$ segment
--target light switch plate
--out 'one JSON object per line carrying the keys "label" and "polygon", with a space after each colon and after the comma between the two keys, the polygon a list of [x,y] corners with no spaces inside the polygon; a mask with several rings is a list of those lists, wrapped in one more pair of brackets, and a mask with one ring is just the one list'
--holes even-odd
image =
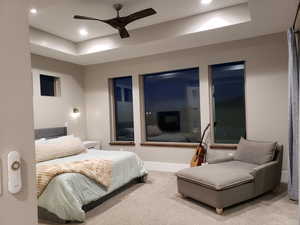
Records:
{"label": "light switch plate", "polygon": [[21,158],[20,154],[16,151],[12,151],[10,152],[9,152],[7,161],[8,163],[8,191],[13,194],[15,194],[21,191],[22,186],[21,173]]}

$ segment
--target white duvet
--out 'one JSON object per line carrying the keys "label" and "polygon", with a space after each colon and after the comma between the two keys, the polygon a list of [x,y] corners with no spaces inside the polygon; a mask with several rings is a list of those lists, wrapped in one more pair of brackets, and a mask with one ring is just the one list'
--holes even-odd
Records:
{"label": "white duvet", "polygon": [[78,155],[57,159],[39,163],[40,164],[51,164],[55,163],[76,161],[97,158],[111,160],[113,165],[112,172],[112,183],[108,190],[87,177],[83,175],[74,173],[68,173],[57,176],[50,182],[38,200],[38,206],[43,208],[56,215],[61,219],[69,221],[78,221],[83,222],[85,219],[85,213],[82,209],[82,206],[92,202],[108,194],[134,179],[135,178],[145,175],[147,172],[144,167],[143,163],[135,153],[122,151],[106,151],[93,149],[95,150],[87,150],[87,153],[83,153]]}

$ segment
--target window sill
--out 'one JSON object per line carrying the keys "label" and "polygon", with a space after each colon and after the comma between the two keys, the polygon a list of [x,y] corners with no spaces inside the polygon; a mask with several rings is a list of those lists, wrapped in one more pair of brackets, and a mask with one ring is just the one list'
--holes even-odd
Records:
{"label": "window sill", "polygon": [[135,142],[129,141],[113,141],[115,142],[110,142],[110,145],[119,146],[135,146]]}
{"label": "window sill", "polygon": [[146,146],[163,147],[176,147],[181,148],[179,147],[184,148],[195,148],[200,144],[194,143],[186,143],[170,142],[143,142],[142,141],[141,146]]}
{"label": "window sill", "polygon": [[210,149],[214,149],[229,150],[235,150],[237,149],[237,145],[231,144],[212,144],[214,145],[210,145]]}

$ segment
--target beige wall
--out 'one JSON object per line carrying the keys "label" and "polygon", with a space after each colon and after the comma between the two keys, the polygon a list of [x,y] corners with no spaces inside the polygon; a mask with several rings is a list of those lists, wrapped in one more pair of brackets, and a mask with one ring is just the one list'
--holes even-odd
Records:
{"label": "beige wall", "polygon": [[[32,225],[37,224],[37,218],[35,178],[34,148],[33,141],[32,81],[31,77],[30,66],[29,36],[28,29],[28,1],[0,0],[0,27],[5,29],[1,31],[0,40],[0,100],[1,104],[0,111],[0,122],[1,126],[0,131],[0,189],[2,189],[0,196],[0,225]],[[16,150],[20,152],[22,160],[22,174],[23,188],[21,192],[13,195],[8,192],[7,187],[7,157],[8,151]]]}
{"label": "beige wall", "polygon": [[[66,122],[68,125],[68,132],[75,135],[85,139],[86,121],[84,97],[83,80],[83,67],[73,64],[52,59],[36,55],[32,55],[33,90],[34,108],[34,124],[35,128],[64,127]],[[55,76],[60,78],[61,96],[55,97],[40,96],[40,84],[39,75],[41,74]],[[73,107],[79,108],[81,115],[80,117],[75,119],[71,116]]]}
{"label": "beige wall", "polygon": [[[287,147],[288,127],[288,112],[287,108],[288,90],[288,80],[287,73],[288,69],[287,58],[287,45],[285,33],[281,33],[252,39],[231,42],[169,53],[110,63],[95,65],[86,67],[85,75],[85,87],[87,118],[87,134],[90,139],[101,139],[103,148],[108,149],[118,149],[122,148],[109,146],[110,136],[108,78],[122,76],[133,75],[134,115],[134,123],[136,147],[121,147],[125,149],[136,151],[144,160],[151,161],[171,162],[178,163],[188,163],[192,156],[194,150],[181,148],[151,147],[144,147],[140,146],[141,138],[141,124],[139,91],[139,74],[194,67],[200,67],[200,83],[201,126],[203,129],[209,121],[210,117],[208,74],[208,65],[242,60],[246,60],[246,101],[247,135],[249,139],[263,140],[268,141],[277,141],[283,144]],[[286,159],[283,166],[286,167]]]}

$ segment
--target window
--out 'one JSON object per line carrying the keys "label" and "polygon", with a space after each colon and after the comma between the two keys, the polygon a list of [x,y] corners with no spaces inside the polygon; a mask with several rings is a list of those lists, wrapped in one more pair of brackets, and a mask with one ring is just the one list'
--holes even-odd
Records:
{"label": "window", "polygon": [[246,129],[245,106],[245,62],[234,62],[236,63],[231,63],[215,65],[211,66],[212,94],[213,119],[215,123],[216,122],[214,130],[214,143],[231,144],[238,143],[241,137],[246,137]]}
{"label": "window", "polygon": [[201,130],[200,129],[200,110],[199,87],[199,68],[192,68],[194,69],[189,69],[151,74],[143,76],[144,92],[145,125],[146,129],[146,141],[151,142],[199,142]]}
{"label": "window", "polygon": [[113,90],[114,106],[115,129],[115,141],[134,141],[134,137],[133,116],[133,109],[132,86],[132,77],[124,77],[112,79]]}
{"label": "window", "polygon": [[60,92],[59,87],[60,89],[59,82],[59,78],[51,76],[45,75],[40,75],[40,82],[41,96],[59,96]]}

